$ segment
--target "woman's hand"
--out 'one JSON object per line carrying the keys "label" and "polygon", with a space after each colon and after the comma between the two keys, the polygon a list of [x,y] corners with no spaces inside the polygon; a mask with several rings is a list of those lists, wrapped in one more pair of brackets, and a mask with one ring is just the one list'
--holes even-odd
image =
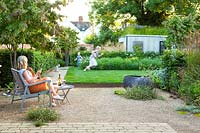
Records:
{"label": "woman's hand", "polygon": [[36,74],[37,78],[41,76],[42,70],[42,68],[38,70]]}

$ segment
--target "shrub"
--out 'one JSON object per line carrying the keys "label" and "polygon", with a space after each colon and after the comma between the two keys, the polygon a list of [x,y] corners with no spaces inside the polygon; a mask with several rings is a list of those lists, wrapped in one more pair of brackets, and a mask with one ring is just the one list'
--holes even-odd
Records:
{"label": "shrub", "polygon": [[158,96],[155,89],[153,89],[149,87],[140,86],[136,86],[138,87],[132,88],[127,89],[126,94],[125,92],[124,96],[129,99],[140,100],[150,100],[158,98]]}
{"label": "shrub", "polygon": [[200,79],[199,81],[200,73],[200,64],[199,60],[200,56],[200,52],[198,51],[194,51],[190,53],[189,54],[187,57],[187,66],[184,70],[184,74],[183,77],[184,77],[180,86],[179,92],[178,90],[180,96],[184,99],[187,104],[193,104],[199,106],[200,106]]}
{"label": "shrub", "polygon": [[126,90],[116,90],[115,89],[114,94],[121,95],[123,96],[124,94],[125,96]]}
{"label": "shrub", "polygon": [[147,51],[149,52],[145,52],[143,56],[146,57],[154,58],[160,56],[160,53],[158,53]]}
{"label": "shrub", "polygon": [[[161,66],[161,63],[159,58],[148,58],[142,59],[134,58],[126,58],[124,59],[120,57],[115,57],[117,58],[101,58],[97,60],[98,64],[98,66],[94,68],[98,70],[140,70],[138,69],[143,70],[150,69],[150,70],[158,68]],[[89,58],[85,58],[82,63],[81,66],[81,68],[85,68],[89,63]]]}
{"label": "shrub", "polygon": [[54,121],[58,119],[59,118],[59,114],[53,110],[52,110],[48,108],[33,108],[35,109],[31,109],[27,112],[27,116],[26,116],[28,120],[34,121],[36,126],[41,125],[42,125],[47,122],[52,121]]}
{"label": "shrub", "polygon": [[[0,67],[0,77],[4,77],[2,78],[1,78],[0,82],[0,86],[5,87],[6,87],[6,84],[8,84],[13,81],[12,73],[11,72],[11,68],[10,70],[11,66],[10,55],[10,51],[7,49],[1,49],[0,52],[0,65],[2,65],[2,67]],[[32,52],[29,50],[23,51],[23,54],[21,50],[18,50],[17,52],[17,56],[21,55],[22,54],[28,56],[26,57],[30,57],[30,61],[32,61]]]}
{"label": "shrub", "polygon": [[36,71],[41,68],[44,70],[42,71],[45,71],[51,69],[51,68],[56,66],[58,64],[63,64],[64,62],[63,60],[59,59],[57,59],[53,53],[49,52],[43,53],[42,55],[42,53],[38,51],[34,51],[33,54],[33,61],[28,61],[30,62],[30,66],[32,66],[35,71]]}
{"label": "shrub", "polygon": [[162,89],[167,89],[165,87],[166,73],[166,69],[160,69],[152,71],[151,70],[150,76],[152,80],[156,86]]}
{"label": "shrub", "polygon": [[138,44],[137,44],[133,46],[133,48],[135,56],[139,57],[143,57],[144,55],[144,53],[142,49],[142,46]]}
{"label": "shrub", "polygon": [[80,46],[79,49],[79,51],[86,51],[88,49],[86,47],[82,46]]}
{"label": "shrub", "polygon": [[161,67],[161,63],[160,58],[142,58],[144,59],[140,59],[139,62],[139,66],[140,70],[147,70],[145,69],[150,70],[154,70]]}
{"label": "shrub", "polygon": [[178,111],[188,112],[194,114],[199,114],[200,112],[200,106],[186,105],[187,106],[179,107],[175,110]]}
{"label": "shrub", "polygon": [[[112,58],[112,59],[116,58],[129,59],[133,61],[133,60],[136,61],[135,59],[139,59],[139,57],[137,57],[135,53],[131,52],[117,52],[113,51],[111,52],[105,51],[101,51],[102,54],[103,52],[103,56],[100,56],[102,57],[97,60],[99,60],[103,58]],[[154,52],[145,52],[147,53],[142,53],[142,55],[140,55],[141,60],[143,58],[148,58],[146,59],[151,60],[159,56],[159,54]],[[84,66],[88,65],[89,59],[89,57],[91,53],[88,51],[81,51],[81,55],[85,61],[83,61],[87,64],[82,63],[85,64],[82,66],[86,67]],[[72,66],[76,66],[76,61],[73,59],[75,59],[77,55],[77,51],[73,53],[70,56],[70,65]],[[139,51],[138,55],[140,53]],[[160,60],[159,63],[160,65]]]}
{"label": "shrub", "polygon": [[166,78],[165,79],[165,85],[164,85],[166,89],[167,90],[172,92],[177,93],[178,87],[180,86],[181,78],[179,74],[179,70],[182,70],[179,68],[182,68],[186,66],[186,57],[185,53],[177,49],[174,49],[170,50],[165,50],[163,55],[161,56],[162,64],[163,69],[166,69],[165,74]]}
{"label": "shrub", "polygon": [[187,104],[193,104],[197,106],[200,106],[200,80],[198,81],[197,81],[193,83],[192,82],[189,86],[187,85],[183,86],[182,84],[182,86],[179,90],[179,93],[184,100],[185,100]]}

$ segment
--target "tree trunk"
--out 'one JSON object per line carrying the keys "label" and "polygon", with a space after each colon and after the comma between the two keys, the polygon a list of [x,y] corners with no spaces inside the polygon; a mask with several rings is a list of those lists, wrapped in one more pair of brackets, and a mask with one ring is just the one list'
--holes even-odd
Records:
{"label": "tree trunk", "polygon": [[14,57],[13,58],[14,62],[13,60],[14,64],[14,68],[17,68],[17,52],[18,51],[14,50]]}
{"label": "tree trunk", "polygon": [[10,63],[12,69],[14,67],[13,63],[12,52],[10,50]]}
{"label": "tree trunk", "polygon": [[67,50],[65,50],[65,63],[67,67],[69,64],[69,51]]}

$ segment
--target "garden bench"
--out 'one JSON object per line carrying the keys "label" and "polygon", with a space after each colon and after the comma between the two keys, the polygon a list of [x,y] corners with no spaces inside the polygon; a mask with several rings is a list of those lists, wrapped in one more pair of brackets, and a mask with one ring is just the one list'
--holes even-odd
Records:
{"label": "garden bench", "polygon": [[[40,99],[40,97],[38,96],[43,95],[48,95],[49,97],[49,105],[51,108],[52,104],[52,99],[50,89],[43,91],[35,93],[30,93],[29,88],[31,86],[37,85],[46,82],[48,83],[48,87],[50,88],[50,82],[52,81],[48,80],[45,80],[43,81],[30,84],[27,83],[24,78],[22,74],[17,70],[13,68],[11,68],[11,70],[14,80],[14,88],[11,104],[15,101],[21,100],[21,102],[20,113],[23,109],[23,106],[26,99],[38,97],[38,103]],[[15,97],[18,96],[17,98]]]}

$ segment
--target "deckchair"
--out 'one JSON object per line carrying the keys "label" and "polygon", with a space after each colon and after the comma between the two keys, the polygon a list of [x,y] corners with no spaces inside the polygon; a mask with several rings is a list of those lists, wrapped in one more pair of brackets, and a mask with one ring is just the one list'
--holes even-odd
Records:
{"label": "deckchair", "polygon": [[11,103],[12,105],[14,101],[22,100],[21,101],[20,113],[21,112],[22,112],[25,100],[31,98],[39,97],[38,98],[38,103],[40,99],[40,97],[38,96],[47,94],[49,97],[49,106],[52,107],[52,101],[51,103],[52,99],[50,89],[43,91],[35,93],[30,93],[29,88],[31,86],[37,85],[46,82],[48,83],[48,87],[50,88],[50,82],[52,81],[48,80],[45,80],[43,81],[30,84],[27,83],[24,78],[22,74],[17,70],[13,68],[11,68],[11,70],[14,80],[14,90]]}

